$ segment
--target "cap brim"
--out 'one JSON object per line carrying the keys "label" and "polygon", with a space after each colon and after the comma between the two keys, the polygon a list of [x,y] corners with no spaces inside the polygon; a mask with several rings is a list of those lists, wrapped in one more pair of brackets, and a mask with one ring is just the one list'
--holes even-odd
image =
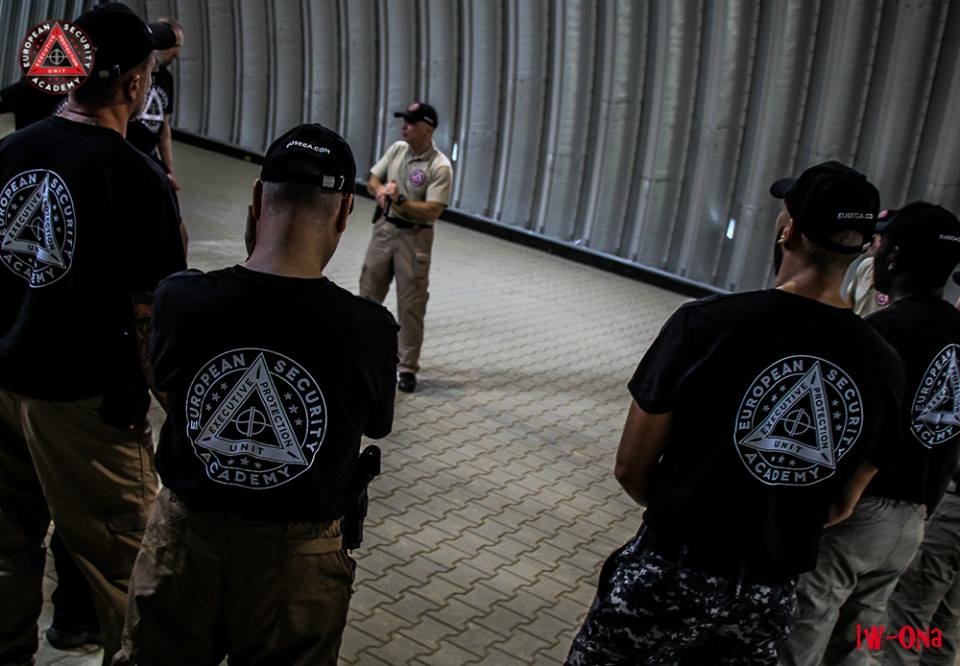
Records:
{"label": "cap brim", "polygon": [[152,33],[152,38],[154,46],[154,50],[166,50],[176,46],[176,35],[172,27],[166,23],[159,22],[155,23],[150,23],[149,27]]}
{"label": "cap brim", "polygon": [[781,199],[785,198],[786,194],[790,191],[796,182],[796,179],[792,178],[783,178],[774,182],[769,189],[770,194],[776,198]]}
{"label": "cap brim", "polygon": [[392,115],[397,118],[402,118],[408,121],[414,122],[419,119],[409,112],[404,111],[402,112],[396,112]]}

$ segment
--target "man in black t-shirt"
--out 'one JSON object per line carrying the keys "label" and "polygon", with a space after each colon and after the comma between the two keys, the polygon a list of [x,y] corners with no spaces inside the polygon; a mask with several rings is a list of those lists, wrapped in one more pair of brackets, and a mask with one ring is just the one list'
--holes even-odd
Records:
{"label": "man in black t-shirt", "polygon": [[65,111],[12,134],[0,142],[0,638],[0,664],[29,661],[37,647],[44,560],[43,542],[52,516],[60,535],[93,588],[106,655],[118,648],[128,578],[146,522],[146,508],[157,488],[145,415],[149,400],[138,347],[138,332],[149,329],[149,295],[161,278],[185,268],[173,194],[161,171],[122,138],[128,121],[142,106],[152,65],[151,52],[161,46],[142,20],[121,4],[98,6],[75,20],[96,48],[96,62],[88,81],[71,94]]}
{"label": "man in black t-shirt", "polygon": [[339,135],[318,125],[301,125],[276,140],[267,151],[250,210],[252,253],[245,265],[206,273],[190,272],[168,278],[157,291],[152,352],[158,387],[166,393],[169,406],[156,460],[163,485],[134,569],[123,649],[116,664],[218,663],[222,660],[268,664],[336,664],[356,565],[342,548],[340,525],[363,436],[382,438],[392,429],[397,347],[395,322],[384,307],[351,294],[323,276],[323,269],[336,250],[352,207],[356,168],[351,149]]}
{"label": "man in black t-shirt", "polygon": [[[875,288],[891,297],[892,304],[866,320],[892,345],[904,363],[906,379],[900,429],[882,432],[885,444],[893,453],[891,464],[872,479],[850,519],[823,534],[816,569],[801,577],[797,588],[798,614],[780,659],[783,665],[833,663],[866,657],[858,643],[857,625],[869,628],[884,625],[886,604],[901,574],[907,569],[923,538],[924,520],[940,501],[955,469],[960,445],[960,312],[942,298],[944,285],[960,260],[960,220],[943,208],[924,202],[908,203],[878,227],[880,237],[875,262]],[[901,628],[890,626],[890,634]]]}
{"label": "man in black t-shirt", "polygon": [[42,91],[34,87],[24,77],[16,82],[0,90],[0,114],[14,113],[15,130],[21,129],[52,114],[66,97],[62,94],[53,94]]}
{"label": "man in black t-shirt", "polygon": [[130,124],[127,134],[127,140],[144,153],[149,155],[161,165],[176,190],[180,189],[173,174],[172,134],[170,124],[170,117],[173,112],[175,91],[173,78],[168,68],[179,55],[183,40],[183,31],[179,23],[168,19],[163,19],[149,25],[155,34],[168,35],[175,43],[171,48],[155,52],[154,56],[158,66],[152,77],[152,83],[142,111]]}
{"label": "man in black t-shirt", "polygon": [[880,195],[863,175],[833,161],[808,168],[799,178],[778,180],[770,190],[786,202],[777,220],[777,289],[708,298],[684,305],[671,317],[641,362],[629,386],[633,399],[617,454],[615,474],[629,495],[646,507],[639,535],[611,556],[602,568],[597,595],[569,654],[567,664],[773,663],[792,617],[796,576],[814,566],[821,527],[847,517],[885,453],[874,447],[885,428],[894,428],[904,375],[898,358],[877,333],[840,301],[838,288],[848,265],[872,235]]}

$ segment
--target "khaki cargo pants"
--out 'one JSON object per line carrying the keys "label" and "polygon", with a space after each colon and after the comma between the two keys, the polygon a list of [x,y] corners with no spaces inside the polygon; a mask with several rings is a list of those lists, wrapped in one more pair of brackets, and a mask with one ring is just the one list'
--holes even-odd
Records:
{"label": "khaki cargo pants", "polygon": [[62,539],[92,588],[105,650],[104,664],[119,646],[129,577],[142,538],[147,512],[158,489],[149,430],[125,432],[103,423],[99,417],[100,398],[71,402],[49,402],[25,398],[0,389],[0,664],[28,663],[38,647],[38,620],[41,610],[45,550],[43,542],[52,518]]}
{"label": "khaki cargo pants", "polygon": [[184,664],[217,666],[225,656],[231,665],[283,665],[336,666],[356,565],[341,548],[340,522],[277,523],[246,519],[236,513],[190,507],[165,487],[155,503],[132,576],[126,627],[115,665],[163,666]]}
{"label": "khaki cargo pants", "polygon": [[392,278],[396,276],[397,312],[400,329],[398,336],[398,372],[418,373],[424,333],[424,319],[429,296],[428,286],[434,230],[432,226],[401,229],[382,218],[374,224],[373,234],[366,253],[360,278],[360,295],[380,303],[384,301]]}
{"label": "khaki cargo pants", "polygon": [[927,525],[923,542],[908,569],[901,578],[888,604],[887,626],[892,634],[905,627],[927,631],[935,628],[942,632],[942,646],[918,646],[913,651],[901,648],[898,641],[885,641],[883,665],[920,664],[924,666],[952,666],[956,663],[960,641],[960,496],[948,493],[942,500]]}

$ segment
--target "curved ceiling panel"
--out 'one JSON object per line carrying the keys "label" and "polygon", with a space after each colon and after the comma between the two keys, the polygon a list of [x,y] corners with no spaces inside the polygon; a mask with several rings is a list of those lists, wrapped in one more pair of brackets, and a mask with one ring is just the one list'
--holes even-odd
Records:
{"label": "curved ceiling panel", "polygon": [[[134,0],[130,6],[153,17],[176,16],[185,26],[185,45],[174,71],[178,87],[175,124],[179,129],[259,152],[293,123],[317,121],[339,129],[353,145],[362,172],[399,136],[400,122],[391,115],[416,99],[433,102],[442,118],[435,140],[455,163],[454,208],[495,224],[503,224],[723,290],[755,288],[768,284],[774,219],[779,205],[767,192],[770,181],[827,158],[843,160],[869,173],[890,208],[919,197],[960,209],[960,126],[953,117],[960,102],[960,4],[940,0],[305,0]],[[0,33],[7,44],[17,44],[29,26],[46,18],[77,15],[91,0],[35,0],[31,2],[0,1]],[[18,76],[15,50],[0,52],[0,70],[8,81]]]}

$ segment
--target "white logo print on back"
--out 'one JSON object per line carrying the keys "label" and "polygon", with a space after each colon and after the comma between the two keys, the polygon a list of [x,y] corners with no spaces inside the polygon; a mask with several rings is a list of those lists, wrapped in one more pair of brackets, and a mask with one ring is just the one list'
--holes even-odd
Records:
{"label": "white logo print on back", "polygon": [[197,456],[203,461],[207,475],[213,482],[253,489],[266,489],[284,484],[308,470],[324,440],[327,415],[325,400],[316,381],[301,365],[283,355],[263,349],[246,348],[227,351],[205,364],[190,384],[186,401],[187,434]]}
{"label": "white logo print on back", "polygon": [[912,420],[911,431],[920,443],[929,448],[947,442],[960,434],[960,368],[957,357],[960,346],[948,343],[933,359],[921,379],[911,410]]}
{"label": "white logo print on back", "polygon": [[814,484],[833,475],[839,461],[857,440],[862,429],[863,405],[858,388],[843,370],[826,360],[809,356],[791,356],[771,364],[750,385],[738,410],[734,439],[740,458],[752,475],[767,485],[805,486]]}
{"label": "white logo print on back", "polygon": [[37,169],[20,173],[9,180],[0,191],[0,260],[9,270],[27,281],[31,287],[40,288],[56,282],[70,271],[76,243],[76,215],[72,197],[62,178],[54,171]]}
{"label": "white logo print on back", "polygon": [[166,92],[161,86],[154,84],[150,89],[143,110],[138,118],[152,133],[159,133],[162,127],[164,119],[164,108],[167,104],[168,97]]}

